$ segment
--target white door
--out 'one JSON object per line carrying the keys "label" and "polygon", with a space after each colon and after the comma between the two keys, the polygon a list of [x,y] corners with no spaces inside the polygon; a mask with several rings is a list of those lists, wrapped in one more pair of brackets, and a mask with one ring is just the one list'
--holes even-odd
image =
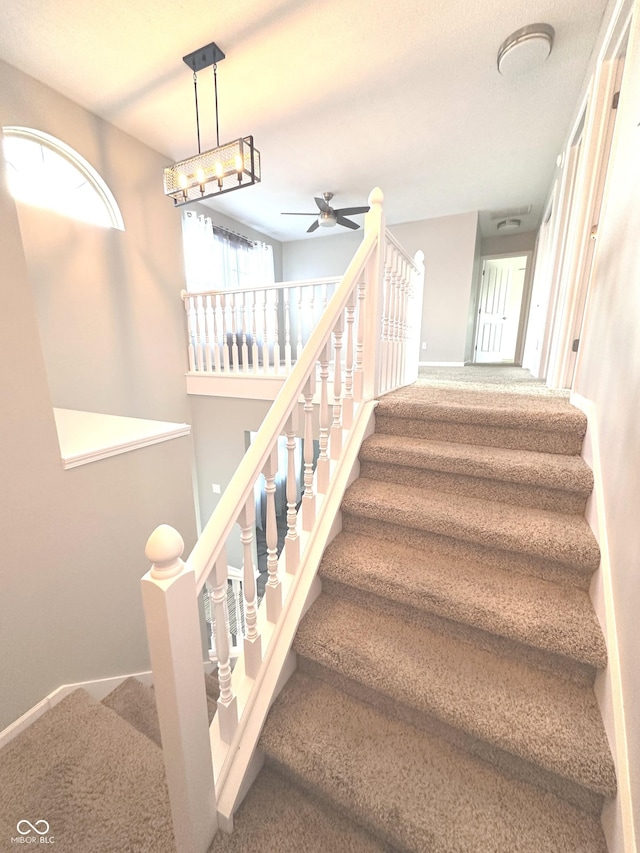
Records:
{"label": "white door", "polygon": [[517,342],[527,256],[514,258],[486,259],[483,264],[482,280],[479,303],[477,331],[474,358],[474,363],[514,363]]}

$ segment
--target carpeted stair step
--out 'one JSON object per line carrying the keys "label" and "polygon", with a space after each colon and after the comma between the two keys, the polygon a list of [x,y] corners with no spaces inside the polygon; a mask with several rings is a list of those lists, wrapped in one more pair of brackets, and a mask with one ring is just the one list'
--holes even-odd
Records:
{"label": "carpeted stair step", "polygon": [[219,830],[208,853],[386,853],[387,847],[374,839],[371,835],[312,794],[308,793],[271,768],[264,766],[234,818],[234,832],[229,836]]}
{"label": "carpeted stair step", "polygon": [[570,455],[579,455],[586,428],[586,417],[564,398],[498,394],[468,390],[420,387],[413,386],[383,397],[376,410],[376,433],[402,435],[431,440],[501,447]]}
{"label": "carpeted stair step", "polygon": [[134,677],[129,677],[102,700],[102,704],[114,711],[127,722],[161,748],[161,737],[154,692],[151,688],[144,685]]}
{"label": "carpeted stair step", "polygon": [[606,667],[607,655],[604,639],[587,592],[568,584],[553,583],[489,565],[478,559],[463,560],[435,547],[429,552],[383,540],[381,528],[379,539],[342,531],[326,549],[319,569],[324,590],[358,601],[372,596],[377,605],[392,603],[399,612],[420,611],[497,636],[532,649],[587,666],[592,681],[596,668]]}
{"label": "carpeted stair step", "polygon": [[363,443],[359,456],[361,464],[360,476],[367,478],[525,506],[571,513],[584,513],[587,499],[593,489],[593,474],[581,457],[435,441],[396,435],[374,434]]}
{"label": "carpeted stair step", "polygon": [[387,521],[383,524],[374,518],[352,515],[345,512],[342,516],[342,531],[379,540],[382,536],[385,542],[393,545],[408,546],[422,553],[425,559],[444,559],[494,568],[510,574],[522,574],[555,583],[569,584],[587,592],[590,586],[592,573],[543,558],[521,553],[511,552],[426,531],[394,524]]}
{"label": "carpeted stair step", "polygon": [[535,766],[569,780],[598,795],[613,796],[616,788],[614,768],[593,689],[492,653],[391,614],[323,593],[302,620],[294,642],[296,653],[411,708],[417,718],[426,714]]}
{"label": "carpeted stair step", "polygon": [[[158,746],[161,747],[161,737],[154,691],[153,687],[147,687],[134,677],[129,677],[102,700],[102,704],[114,711],[132,726],[145,735]],[[219,685],[217,677],[214,673],[209,674],[205,673],[204,677],[207,697],[208,717],[210,723],[217,709],[217,700],[219,693]]]}
{"label": "carpeted stair step", "polygon": [[452,501],[449,494],[440,494],[422,489],[360,478],[354,482],[346,492],[341,506],[343,513],[373,519],[381,524],[388,523],[456,538],[484,546],[551,560],[591,574],[599,566],[599,548],[584,518],[575,515],[528,508],[515,507],[498,502],[458,496]]}
{"label": "carpeted stair step", "polygon": [[598,821],[562,800],[534,786],[507,778],[477,759],[445,741],[388,716],[320,681],[296,672],[270,711],[260,742],[269,763],[336,808],[346,810],[367,829],[395,849],[417,853],[505,853],[568,853],[605,853],[606,846]]}
{"label": "carpeted stair step", "polygon": [[0,752],[0,838],[5,839],[16,836],[16,823],[23,819],[48,821],[57,848],[73,853],[89,851],[134,850],[140,853],[169,853],[175,849],[164,768],[161,750],[146,736],[127,723],[116,713],[81,690],[76,690],[18,735]]}

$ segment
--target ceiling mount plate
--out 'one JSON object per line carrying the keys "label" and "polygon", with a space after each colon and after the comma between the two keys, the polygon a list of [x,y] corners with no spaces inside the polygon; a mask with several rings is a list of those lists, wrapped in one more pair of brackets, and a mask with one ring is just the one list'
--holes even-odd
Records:
{"label": "ceiling mount plate", "polygon": [[225,54],[214,42],[183,57],[183,61],[195,72],[211,66],[221,61],[225,58]]}

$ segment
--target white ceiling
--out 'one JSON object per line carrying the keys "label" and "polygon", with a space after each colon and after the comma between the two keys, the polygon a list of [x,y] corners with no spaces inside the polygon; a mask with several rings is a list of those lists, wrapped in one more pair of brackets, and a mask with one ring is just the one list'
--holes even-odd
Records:
{"label": "white ceiling", "polygon": [[[262,184],[213,200],[214,208],[282,241],[302,238],[312,218],[280,216],[280,211],[314,210],[313,196],[331,190],[337,207],[363,204],[376,184],[384,191],[387,222],[392,224],[480,209],[484,235],[497,233],[489,212],[533,204],[532,215],[523,218],[522,230],[535,229],[583,79],[607,0],[271,0],[109,0],[0,0],[0,57],[56,89],[176,161],[197,153],[192,75],[181,57],[214,40],[228,56],[218,67],[221,142],[252,133],[262,156]],[[542,69],[513,80],[505,79],[495,70],[498,46],[514,30],[535,22],[549,22],[557,32],[554,50]],[[198,75],[203,150],[216,145],[211,71]],[[312,239],[343,230],[318,229]]]}

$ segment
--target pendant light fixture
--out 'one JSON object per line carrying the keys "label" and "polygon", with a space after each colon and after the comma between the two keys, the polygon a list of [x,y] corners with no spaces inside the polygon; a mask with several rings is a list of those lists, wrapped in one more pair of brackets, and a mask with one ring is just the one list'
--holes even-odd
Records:
{"label": "pendant light fixture", "polygon": [[[198,150],[198,154],[164,169],[164,194],[173,198],[175,207],[206,199],[255,184],[261,180],[260,153],[254,147],[253,136],[248,136],[220,145],[218,110],[217,65],[226,56],[214,42],[182,58],[193,73]],[[216,131],[216,148],[201,152],[197,72],[209,67],[213,67]]]}

